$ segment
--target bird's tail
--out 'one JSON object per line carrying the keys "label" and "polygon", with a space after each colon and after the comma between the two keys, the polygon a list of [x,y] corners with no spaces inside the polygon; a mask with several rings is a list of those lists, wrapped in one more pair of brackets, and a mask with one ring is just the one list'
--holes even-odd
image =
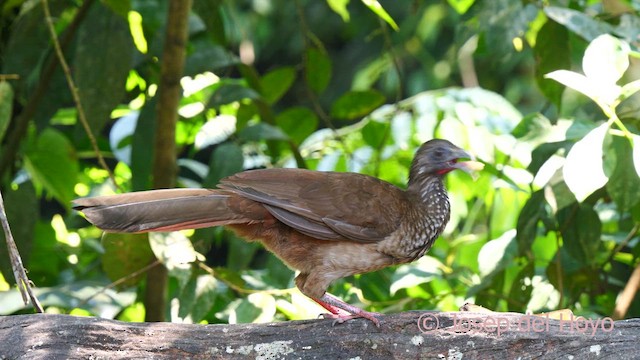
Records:
{"label": "bird's tail", "polygon": [[246,223],[248,219],[241,215],[230,210],[228,203],[233,194],[222,190],[200,189],[166,189],[77,199],[73,201],[74,209],[82,211],[90,222],[102,229],[109,232],[127,232],[170,231],[199,228],[222,225]]}

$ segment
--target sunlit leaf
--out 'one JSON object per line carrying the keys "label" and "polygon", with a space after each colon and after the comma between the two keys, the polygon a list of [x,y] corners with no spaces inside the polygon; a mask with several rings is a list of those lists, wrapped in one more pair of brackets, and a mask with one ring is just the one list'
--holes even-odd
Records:
{"label": "sunlit leaf", "polygon": [[366,6],[372,11],[379,17],[389,24],[394,30],[398,31],[398,26],[390,15],[386,11],[382,6],[377,0],[361,0],[364,5]]}
{"label": "sunlit leaf", "polygon": [[186,285],[191,276],[191,264],[197,261],[204,261],[204,256],[195,251],[191,242],[185,235],[180,232],[173,232],[163,233],[153,232],[149,234],[149,241],[152,250],[156,257],[168,270],[170,275],[177,279],[181,289]]}
{"label": "sunlit leaf", "polygon": [[633,81],[622,86],[622,87],[619,100],[622,101],[630,97],[640,90],[640,79]]}
{"label": "sunlit leaf", "polygon": [[343,95],[334,102],[331,109],[331,115],[336,118],[343,119],[356,119],[366,115],[384,103],[386,97],[374,90],[370,90],[368,91],[351,91]]}
{"label": "sunlit leaf", "polygon": [[612,104],[621,94],[621,87],[614,84],[601,84],[581,74],[567,70],[559,70],[546,74],[545,77],[555,80],[564,85],[578,91],[595,101],[602,101],[608,105]]}
{"label": "sunlit leaf", "polygon": [[209,312],[217,297],[219,282],[213,276],[207,275],[201,275],[196,277],[192,277],[182,291],[180,297],[180,304],[178,316],[182,319],[187,319],[193,323],[199,322]]}
{"label": "sunlit leaf", "polygon": [[500,270],[504,269],[512,260],[517,255],[518,249],[518,244],[515,237],[516,233],[515,229],[505,232],[503,235],[496,239],[488,241],[482,248],[478,254],[478,263],[481,276],[489,276],[496,273]]}
{"label": "sunlit leaf", "polygon": [[350,0],[327,0],[327,2],[330,8],[335,12],[342,17],[343,21],[348,22],[350,19],[349,13],[347,9],[347,6]]}
{"label": "sunlit leaf", "polygon": [[411,288],[430,281],[435,277],[440,276],[442,273],[443,264],[436,258],[426,255],[421,258],[417,261],[409,265],[402,265],[397,268],[393,275],[390,290],[391,295],[395,295],[396,292],[402,289]]}
{"label": "sunlit leaf", "polygon": [[230,115],[222,114],[212,119],[208,120],[200,129],[196,135],[195,140],[195,145],[196,149],[202,149],[208,146],[217,144],[225,140],[236,131],[236,117]]}
{"label": "sunlit leaf", "polygon": [[249,295],[246,299],[241,300],[232,310],[229,317],[229,324],[244,323],[264,323],[273,321],[276,309],[276,303],[274,297],[271,295],[263,293],[254,293]]}
{"label": "sunlit leaf", "polygon": [[636,134],[632,135],[633,143],[632,156],[636,172],[640,177],[640,136]]}
{"label": "sunlit leaf", "polygon": [[567,155],[565,164],[563,168],[563,174],[566,184],[576,197],[577,200],[581,202],[592,193],[606,184],[608,178],[605,174],[603,168],[603,144],[604,138],[609,128],[608,124],[604,123],[591,131],[582,139],[575,143]]}
{"label": "sunlit leaf", "polygon": [[470,7],[474,4],[475,0],[448,0],[449,5],[453,8],[460,14],[465,14]]}
{"label": "sunlit leaf", "polygon": [[586,49],[583,59],[582,64],[583,71],[590,81],[594,82],[603,86],[609,86],[616,83],[623,75],[629,66],[629,55],[630,49],[628,44],[608,34],[604,34],[593,40]]}

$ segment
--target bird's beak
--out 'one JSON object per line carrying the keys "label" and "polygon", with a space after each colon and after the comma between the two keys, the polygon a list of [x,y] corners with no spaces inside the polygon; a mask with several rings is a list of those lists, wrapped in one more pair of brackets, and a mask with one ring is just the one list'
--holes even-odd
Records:
{"label": "bird's beak", "polygon": [[471,159],[467,161],[456,161],[453,167],[464,171],[470,174],[474,177],[478,175],[474,172],[480,171],[484,168],[484,164],[475,160],[475,157],[467,152],[461,149],[460,149],[454,154],[457,158],[457,160],[462,159]]}

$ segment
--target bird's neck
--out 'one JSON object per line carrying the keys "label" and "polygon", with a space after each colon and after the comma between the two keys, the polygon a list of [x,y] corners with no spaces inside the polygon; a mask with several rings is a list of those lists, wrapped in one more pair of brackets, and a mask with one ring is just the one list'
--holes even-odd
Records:
{"label": "bird's neck", "polygon": [[448,198],[441,175],[427,175],[429,176],[415,177],[411,177],[408,184],[407,193],[413,198],[430,208],[435,207],[439,204],[446,202],[448,206]]}

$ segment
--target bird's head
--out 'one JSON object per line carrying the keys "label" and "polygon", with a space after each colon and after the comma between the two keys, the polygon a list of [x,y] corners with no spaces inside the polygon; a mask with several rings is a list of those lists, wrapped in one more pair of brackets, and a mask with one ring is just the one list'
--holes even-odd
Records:
{"label": "bird's head", "polygon": [[410,179],[432,175],[438,176],[442,176],[456,169],[460,169],[469,173],[480,170],[484,167],[484,164],[476,161],[459,161],[466,159],[472,160],[473,158],[470,154],[446,140],[438,139],[434,139],[424,143],[418,150],[411,165]]}

